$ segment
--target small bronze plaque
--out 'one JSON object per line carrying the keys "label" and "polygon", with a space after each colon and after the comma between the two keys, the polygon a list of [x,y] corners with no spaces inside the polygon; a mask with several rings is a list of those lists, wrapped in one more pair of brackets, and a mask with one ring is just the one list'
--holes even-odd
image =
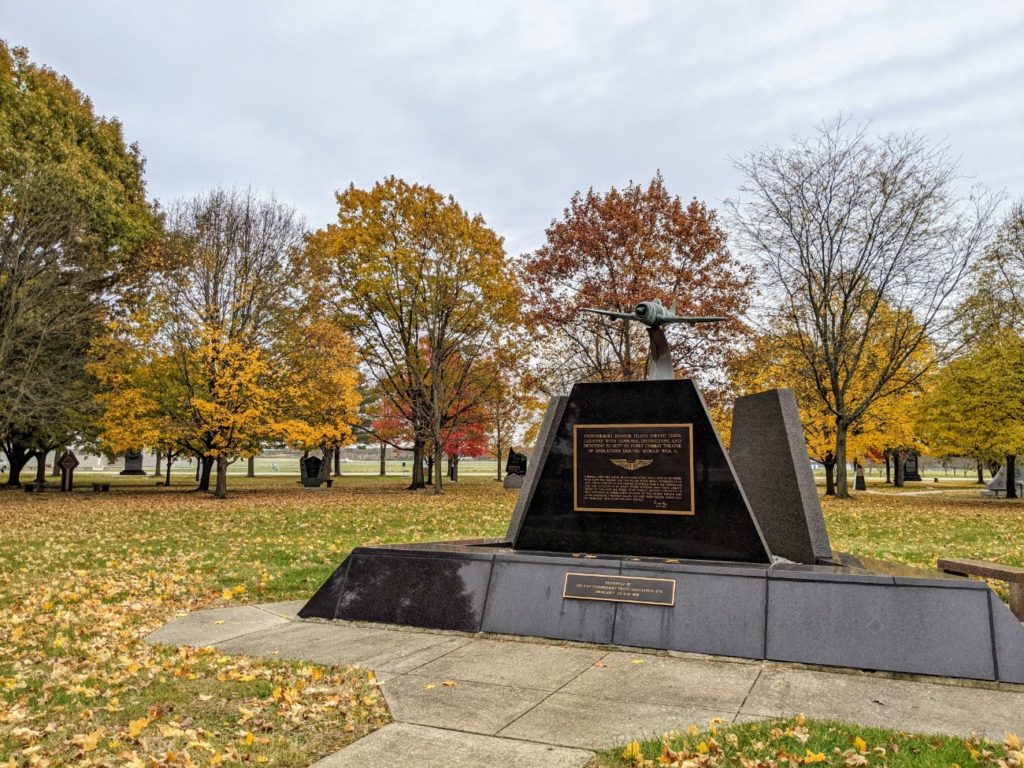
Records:
{"label": "small bronze plaque", "polygon": [[573,433],[573,474],[574,512],[615,512],[684,515],[694,515],[694,485],[692,424],[608,424],[598,425],[576,424]]}
{"label": "small bronze plaque", "polygon": [[567,572],[563,589],[563,598],[646,604],[670,607],[674,606],[676,581],[671,579],[636,577]]}

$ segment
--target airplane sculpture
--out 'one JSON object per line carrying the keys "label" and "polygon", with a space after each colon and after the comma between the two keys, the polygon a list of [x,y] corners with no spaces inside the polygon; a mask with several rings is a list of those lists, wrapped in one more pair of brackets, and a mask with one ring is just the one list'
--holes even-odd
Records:
{"label": "airplane sculpture", "polygon": [[675,304],[669,310],[663,306],[660,300],[655,300],[642,302],[636,306],[632,313],[627,313],[589,308],[584,308],[583,311],[631,321],[640,322],[647,326],[650,343],[647,380],[674,379],[674,366],[671,356],[671,351],[663,327],[670,324],[683,323],[693,326],[699,323],[722,322],[730,319],[725,317],[703,317],[679,316],[675,314]]}

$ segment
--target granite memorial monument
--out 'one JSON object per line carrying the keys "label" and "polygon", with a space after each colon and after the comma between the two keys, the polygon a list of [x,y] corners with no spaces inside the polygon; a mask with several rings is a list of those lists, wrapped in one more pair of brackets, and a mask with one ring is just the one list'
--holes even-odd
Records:
{"label": "granite memorial monument", "polygon": [[567,396],[554,398],[547,409],[506,536],[499,539],[357,547],[299,612],[301,617],[372,621],[454,630],[519,635],[876,670],[1024,683],[1024,627],[984,582],[833,551],[822,514],[792,391],[775,390],[738,399],[735,409],[731,456],[724,448],[695,383],[675,378],[664,326],[723,319],[680,317],[654,300],[638,305],[633,313],[600,313],[646,325],[652,342],[647,382],[578,383]]}

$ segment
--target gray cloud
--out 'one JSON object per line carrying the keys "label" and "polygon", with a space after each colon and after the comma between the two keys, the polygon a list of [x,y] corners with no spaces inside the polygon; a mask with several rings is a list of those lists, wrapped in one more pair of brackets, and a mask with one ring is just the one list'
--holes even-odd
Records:
{"label": "gray cloud", "polygon": [[913,128],[950,145],[968,176],[1016,196],[1024,195],[1024,10],[1020,2],[633,2],[349,3],[323,2],[20,2],[0,0],[0,35],[72,78],[104,114],[121,117],[128,137],[143,145],[151,194],[165,201],[219,184],[253,185],[297,206],[315,227],[334,217],[333,191],[352,182],[364,186],[389,173],[432,184],[489,220],[513,253],[535,247],[575,190],[646,180],[660,167],[672,191],[716,204],[733,193],[739,181],[729,159],[764,144],[786,141],[842,109],[857,121],[872,120],[879,132]]}

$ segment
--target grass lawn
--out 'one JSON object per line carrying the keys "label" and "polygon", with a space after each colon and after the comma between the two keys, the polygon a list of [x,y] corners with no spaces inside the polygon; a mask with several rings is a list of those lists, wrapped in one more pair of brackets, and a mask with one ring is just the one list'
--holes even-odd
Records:
{"label": "grass lawn", "polygon": [[[383,699],[364,671],[254,660],[209,652],[150,647],[140,642],[145,635],[182,611],[239,602],[262,602],[309,597],[353,546],[364,543],[502,535],[515,498],[490,479],[475,477],[447,487],[444,496],[407,492],[398,478],[345,477],[330,490],[301,489],[292,477],[230,478],[228,501],[189,492],[185,477],[168,489],[155,486],[153,478],[103,477],[114,484],[110,494],[92,494],[87,473],[76,474],[81,490],[73,494],[0,492],[0,765],[201,765],[243,762],[304,766],[387,721]],[[972,556],[1024,566],[1024,502],[980,500],[975,486],[942,483],[940,493],[919,496],[867,494],[848,502],[827,501],[825,508],[835,548],[929,566],[940,555]]]}
{"label": "grass lawn", "polygon": [[676,766],[688,768],[732,767],[741,768],[783,768],[789,766],[815,765],[840,768],[875,766],[890,768],[949,768],[953,766],[992,766],[996,768],[1018,768],[1024,759],[1019,738],[1008,734],[1005,744],[994,744],[978,738],[965,739],[948,737],[912,735],[884,729],[860,727],[825,721],[810,721],[798,716],[792,719],[756,722],[727,727],[713,721],[702,730],[694,723],[686,732],[666,734],[662,739],[637,742],[598,755],[587,768],[641,768],[661,766]]}

